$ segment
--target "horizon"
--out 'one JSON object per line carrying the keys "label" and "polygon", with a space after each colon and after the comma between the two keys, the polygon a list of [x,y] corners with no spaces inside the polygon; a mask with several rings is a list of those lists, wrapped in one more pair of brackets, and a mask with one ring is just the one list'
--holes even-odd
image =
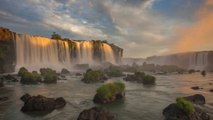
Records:
{"label": "horizon", "polygon": [[102,40],[106,40],[110,43],[114,44],[124,49],[124,58],[145,58],[151,56],[157,56],[196,51],[211,51],[213,48],[213,38],[211,34],[213,30],[213,8],[213,1],[209,0],[177,0],[173,1],[169,0],[120,0],[116,1],[112,0],[107,1],[91,0],[87,2],[84,0],[65,0],[61,1],[53,0],[48,2],[40,0],[35,1],[27,0],[19,0],[15,1],[9,0],[3,0],[0,6],[0,26],[5,27],[15,32],[19,33],[37,35],[49,38],[54,31],[65,38],[90,40],[95,39]]}

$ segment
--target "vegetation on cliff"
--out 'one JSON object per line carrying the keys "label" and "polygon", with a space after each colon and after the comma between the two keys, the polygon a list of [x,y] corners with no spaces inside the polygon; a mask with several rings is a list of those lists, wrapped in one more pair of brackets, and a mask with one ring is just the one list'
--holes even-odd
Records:
{"label": "vegetation on cliff", "polygon": [[120,82],[113,82],[115,83],[111,83],[105,84],[98,88],[96,91],[97,92],[95,96],[93,101],[96,103],[106,103],[116,101],[114,100],[122,98],[125,94],[125,84]]}

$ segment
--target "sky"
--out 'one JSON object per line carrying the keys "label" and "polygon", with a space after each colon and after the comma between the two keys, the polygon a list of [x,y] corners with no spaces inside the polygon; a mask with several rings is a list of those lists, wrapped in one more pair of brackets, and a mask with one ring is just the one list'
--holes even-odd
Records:
{"label": "sky", "polygon": [[110,43],[113,43],[124,49],[124,57],[142,58],[154,55],[161,55],[181,52],[207,50],[213,50],[213,0],[1,0],[0,9],[0,26],[9,28],[11,30],[19,33],[36,35],[50,37],[52,32],[56,32],[67,38],[75,39],[94,40],[106,40]]}

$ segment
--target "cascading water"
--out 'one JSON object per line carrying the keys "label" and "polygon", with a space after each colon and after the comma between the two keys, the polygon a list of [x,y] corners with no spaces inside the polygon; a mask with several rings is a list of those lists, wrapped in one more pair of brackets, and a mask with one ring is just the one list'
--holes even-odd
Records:
{"label": "cascading water", "polygon": [[29,68],[27,69],[38,70],[39,68],[46,67],[50,67],[55,69],[59,68],[60,69],[63,67],[68,68],[65,66],[71,66],[71,61],[69,47],[67,42],[63,41],[59,41],[46,38],[42,37],[36,37],[28,35],[16,35],[16,68],[19,68],[23,66]]}
{"label": "cascading water", "polygon": [[201,69],[199,70],[205,69],[208,64],[208,53],[207,52],[204,52],[200,53],[195,53],[191,55],[190,62],[190,68],[197,69]]}
{"label": "cascading water", "polygon": [[112,46],[107,45],[109,44],[103,43],[103,47],[101,48],[103,48],[104,56],[106,58],[104,58],[106,62],[112,62],[110,63],[115,64],[116,60],[115,62],[115,57],[113,53],[113,51],[111,47]]}
{"label": "cascading water", "polygon": [[113,50],[111,46],[106,43],[101,43],[99,47],[102,49],[100,50],[102,54],[99,56],[104,57],[98,61],[94,58],[95,51],[94,53],[94,41],[74,41],[74,48],[76,48],[72,50],[73,46],[71,46],[69,41],[55,40],[47,38],[27,35],[19,35],[17,34],[15,38],[16,44],[16,70],[17,70],[21,67],[25,67],[29,69],[30,70],[37,70],[44,67],[49,67],[57,70],[61,70],[63,68],[71,69],[72,65],[79,64],[88,64],[92,65],[97,64],[103,62],[110,62],[114,64],[116,63],[116,62]]}

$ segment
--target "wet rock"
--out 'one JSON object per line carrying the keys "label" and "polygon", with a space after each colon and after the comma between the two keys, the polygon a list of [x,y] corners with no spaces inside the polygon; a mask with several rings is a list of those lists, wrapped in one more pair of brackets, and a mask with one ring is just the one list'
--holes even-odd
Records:
{"label": "wet rock", "polygon": [[56,109],[58,109],[64,107],[66,104],[66,100],[65,102],[64,98],[60,97],[55,99],[53,98],[48,98],[41,95],[33,96],[28,95],[30,94],[26,94],[22,96],[21,99],[24,103],[24,105],[21,109],[21,111],[25,112],[36,111],[50,111]]}
{"label": "wet rock", "polygon": [[2,82],[4,82],[3,78],[0,78],[0,87],[3,87],[4,85],[4,83]]}
{"label": "wet rock", "polygon": [[190,101],[194,104],[204,105],[206,103],[205,98],[203,95],[199,94],[196,94],[192,96],[183,97],[186,99]]}
{"label": "wet rock", "polygon": [[6,97],[0,97],[0,102],[3,102],[8,100],[10,98]]}
{"label": "wet rock", "polygon": [[4,77],[6,81],[16,82],[20,81],[14,76],[9,74],[5,76]]}
{"label": "wet rock", "polygon": [[100,108],[94,107],[93,108],[82,111],[79,116],[77,120],[116,120],[117,118],[117,116],[115,114],[104,108]]}
{"label": "wet rock", "polygon": [[61,70],[61,74],[70,74],[70,71],[64,68]]}
{"label": "wet rock", "polygon": [[174,103],[172,104],[171,104],[163,110],[163,114],[165,118],[165,120],[211,120],[211,118],[208,114],[198,107],[195,106],[194,109],[195,107],[195,111],[192,113],[188,115],[182,111],[177,107],[175,103]]}
{"label": "wet rock", "polygon": [[80,73],[77,73],[74,75],[78,76],[82,76],[84,74]]}
{"label": "wet rock", "polygon": [[210,89],[209,92],[213,92],[213,89]]}
{"label": "wet rock", "polygon": [[204,89],[198,86],[193,86],[195,87],[191,87],[191,89],[195,90]]}

